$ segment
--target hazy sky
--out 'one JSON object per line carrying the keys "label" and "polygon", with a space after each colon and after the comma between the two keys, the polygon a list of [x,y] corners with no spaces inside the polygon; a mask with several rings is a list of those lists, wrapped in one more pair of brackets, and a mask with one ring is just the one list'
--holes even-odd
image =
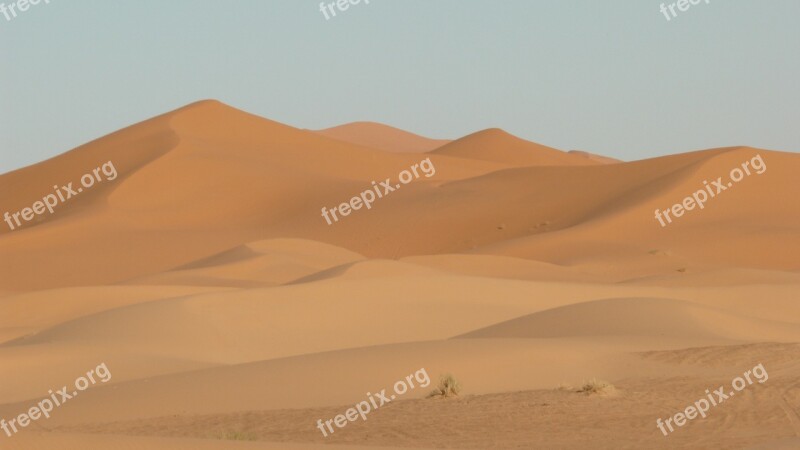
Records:
{"label": "hazy sky", "polygon": [[322,128],[358,120],[378,121],[432,137],[454,138],[489,127],[500,127],[523,138],[566,150],[581,149],[628,160],[713,147],[739,144],[800,152],[800,0],[704,0],[667,22],[656,0],[375,0],[355,6],[327,21],[319,9],[319,0],[53,0],[42,2],[8,21],[0,14],[0,173],[41,161],[121,128],[200,99],[215,98],[241,109],[301,128]]}

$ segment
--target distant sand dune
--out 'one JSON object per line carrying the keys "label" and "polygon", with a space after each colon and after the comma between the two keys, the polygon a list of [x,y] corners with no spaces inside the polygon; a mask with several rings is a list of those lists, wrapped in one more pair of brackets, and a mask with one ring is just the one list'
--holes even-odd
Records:
{"label": "distant sand dune", "polygon": [[452,142],[433,151],[432,154],[453,156],[463,158],[505,163],[514,166],[549,166],[572,165],[586,165],[599,164],[600,162],[580,155],[567,153],[548,147],[518,138],[502,130],[494,128],[478,132]]}
{"label": "distant sand dune", "polygon": [[356,122],[317,131],[321,135],[342,141],[370,148],[393,152],[423,153],[433,150],[452,141],[449,140],[433,139],[427,138],[392,127],[374,122]]}

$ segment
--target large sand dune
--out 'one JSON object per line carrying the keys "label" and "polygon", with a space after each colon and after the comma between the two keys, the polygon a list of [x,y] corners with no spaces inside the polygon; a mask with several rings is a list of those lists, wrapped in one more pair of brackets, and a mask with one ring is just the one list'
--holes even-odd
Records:
{"label": "large sand dune", "polygon": [[[110,160],[119,177],[103,182],[16,230],[0,227],[0,417],[9,420],[104,361],[114,375],[10,438],[0,431],[0,448],[209,448],[403,448],[794,448],[800,435],[799,365],[800,319],[800,208],[795,208],[800,155],[746,147],[719,148],[626,163],[549,148],[492,128],[451,142],[430,139],[378,124],[361,123],[315,132],[273,122],[210,100],[145,121],[33,166],[0,176],[0,211],[18,211]],[[464,393],[456,399],[425,399],[432,386],[415,390],[325,439],[315,425],[424,366],[434,383],[440,374],[452,373],[463,383]],[[665,437],[655,424],[760,363],[769,371],[769,378]],[[320,212],[343,202],[429,157],[436,170],[330,226]],[[768,170],[748,177],[663,228],[653,216],[759,154]],[[618,390],[611,396],[588,395],[556,387],[596,377],[612,382]]]}

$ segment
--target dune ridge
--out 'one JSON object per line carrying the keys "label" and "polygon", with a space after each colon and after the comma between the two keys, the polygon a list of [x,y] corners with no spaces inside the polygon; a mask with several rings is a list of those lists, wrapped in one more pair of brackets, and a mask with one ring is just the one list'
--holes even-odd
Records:
{"label": "dune ridge", "polygon": [[370,148],[391,152],[426,153],[451,142],[450,140],[440,139],[431,139],[393,127],[373,122],[355,122],[316,131],[320,135],[346,142]]}

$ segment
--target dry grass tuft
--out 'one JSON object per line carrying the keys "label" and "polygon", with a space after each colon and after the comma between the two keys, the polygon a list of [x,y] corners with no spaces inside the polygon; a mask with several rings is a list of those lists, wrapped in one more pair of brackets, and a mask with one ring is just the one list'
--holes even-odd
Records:
{"label": "dry grass tuft", "polygon": [[452,375],[447,374],[440,377],[439,385],[427,396],[430,398],[436,397],[441,398],[446,398],[454,396],[458,396],[461,390],[461,385]]}
{"label": "dry grass tuft", "polygon": [[596,394],[603,395],[610,395],[616,393],[616,388],[611,384],[607,382],[594,378],[583,382],[581,388],[577,392],[581,393],[585,393],[588,395]]}

